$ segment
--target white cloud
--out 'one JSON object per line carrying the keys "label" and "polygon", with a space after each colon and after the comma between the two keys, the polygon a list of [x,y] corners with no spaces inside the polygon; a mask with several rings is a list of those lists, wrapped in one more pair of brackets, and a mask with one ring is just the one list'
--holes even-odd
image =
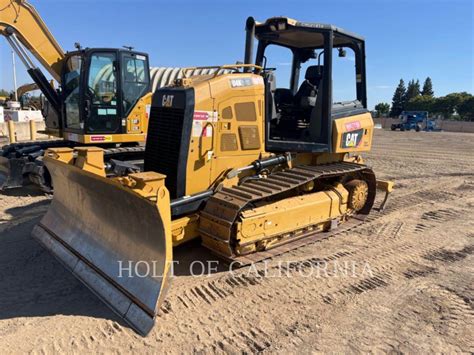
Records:
{"label": "white cloud", "polygon": [[290,62],[281,62],[283,63],[279,63],[276,65],[281,66],[290,66],[293,64]]}

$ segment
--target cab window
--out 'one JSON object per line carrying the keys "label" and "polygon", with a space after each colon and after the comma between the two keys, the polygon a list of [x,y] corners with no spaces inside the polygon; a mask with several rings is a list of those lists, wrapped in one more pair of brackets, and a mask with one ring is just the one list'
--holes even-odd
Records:
{"label": "cab window", "polygon": [[146,63],[146,57],[141,55],[129,56],[128,55],[124,57],[123,69],[123,107],[124,117],[128,116],[138,100],[147,92],[149,85],[149,75]]}
{"label": "cab window", "polygon": [[66,117],[66,127],[73,129],[81,129],[80,108],[80,79],[82,64],[82,57],[78,55],[73,55],[67,60],[64,73],[63,88]]}

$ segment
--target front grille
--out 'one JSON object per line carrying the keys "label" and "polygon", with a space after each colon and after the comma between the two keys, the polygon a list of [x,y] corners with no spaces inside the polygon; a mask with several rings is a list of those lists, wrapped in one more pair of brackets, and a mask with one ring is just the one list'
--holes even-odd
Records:
{"label": "front grille", "polygon": [[182,144],[184,116],[184,109],[178,108],[152,107],[150,115],[144,163],[145,171],[154,171],[166,175],[165,184],[169,191],[172,199],[179,197],[177,189],[178,181],[178,169]]}

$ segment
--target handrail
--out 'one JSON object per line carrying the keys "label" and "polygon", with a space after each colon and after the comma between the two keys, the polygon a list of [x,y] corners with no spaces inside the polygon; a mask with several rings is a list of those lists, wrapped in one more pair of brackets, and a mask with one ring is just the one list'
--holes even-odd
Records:
{"label": "handrail", "polygon": [[187,78],[186,73],[186,72],[191,70],[210,69],[218,69],[213,73],[214,77],[218,76],[220,70],[232,69],[237,71],[238,70],[242,68],[254,68],[259,72],[263,70],[263,67],[253,64],[234,64],[230,65],[226,65],[206,66],[190,67],[182,68],[182,73],[183,77]]}

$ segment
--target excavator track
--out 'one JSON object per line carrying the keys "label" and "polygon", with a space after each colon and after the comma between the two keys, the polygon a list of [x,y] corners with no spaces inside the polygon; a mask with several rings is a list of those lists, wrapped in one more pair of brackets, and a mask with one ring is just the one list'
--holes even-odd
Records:
{"label": "excavator track", "polygon": [[[240,185],[229,188],[223,188],[210,198],[200,215],[200,232],[203,238],[203,244],[217,254],[230,262],[244,265],[260,261],[286,252],[312,242],[353,228],[363,222],[373,206],[376,192],[376,180],[373,171],[365,165],[347,162],[340,162],[315,166],[304,165],[270,174],[265,178],[247,180]],[[277,197],[277,195],[286,195],[292,191],[309,183],[330,178],[341,177],[356,174],[363,177],[369,187],[366,205],[358,213],[352,214],[350,219],[339,225],[340,220],[328,221],[330,227],[325,230],[311,226],[293,231],[290,236],[270,249],[247,254],[239,252],[237,248],[236,231],[236,225],[242,217],[242,213],[256,203],[265,200]]]}
{"label": "excavator track", "polygon": [[[50,193],[52,190],[49,175],[44,166],[42,159],[44,153],[48,148],[65,147],[71,148],[82,145],[72,141],[58,140],[44,140],[42,141],[15,143],[4,146],[1,152],[0,161],[0,190],[22,187],[26,176],[35,185],[39,187],[43,192]],[[135,146],[133,147],[121,147],[104,149],[104,158],[106,162],[112,159],[121,160],[129,160],[142,161],[144,157],[145,146]]]}

